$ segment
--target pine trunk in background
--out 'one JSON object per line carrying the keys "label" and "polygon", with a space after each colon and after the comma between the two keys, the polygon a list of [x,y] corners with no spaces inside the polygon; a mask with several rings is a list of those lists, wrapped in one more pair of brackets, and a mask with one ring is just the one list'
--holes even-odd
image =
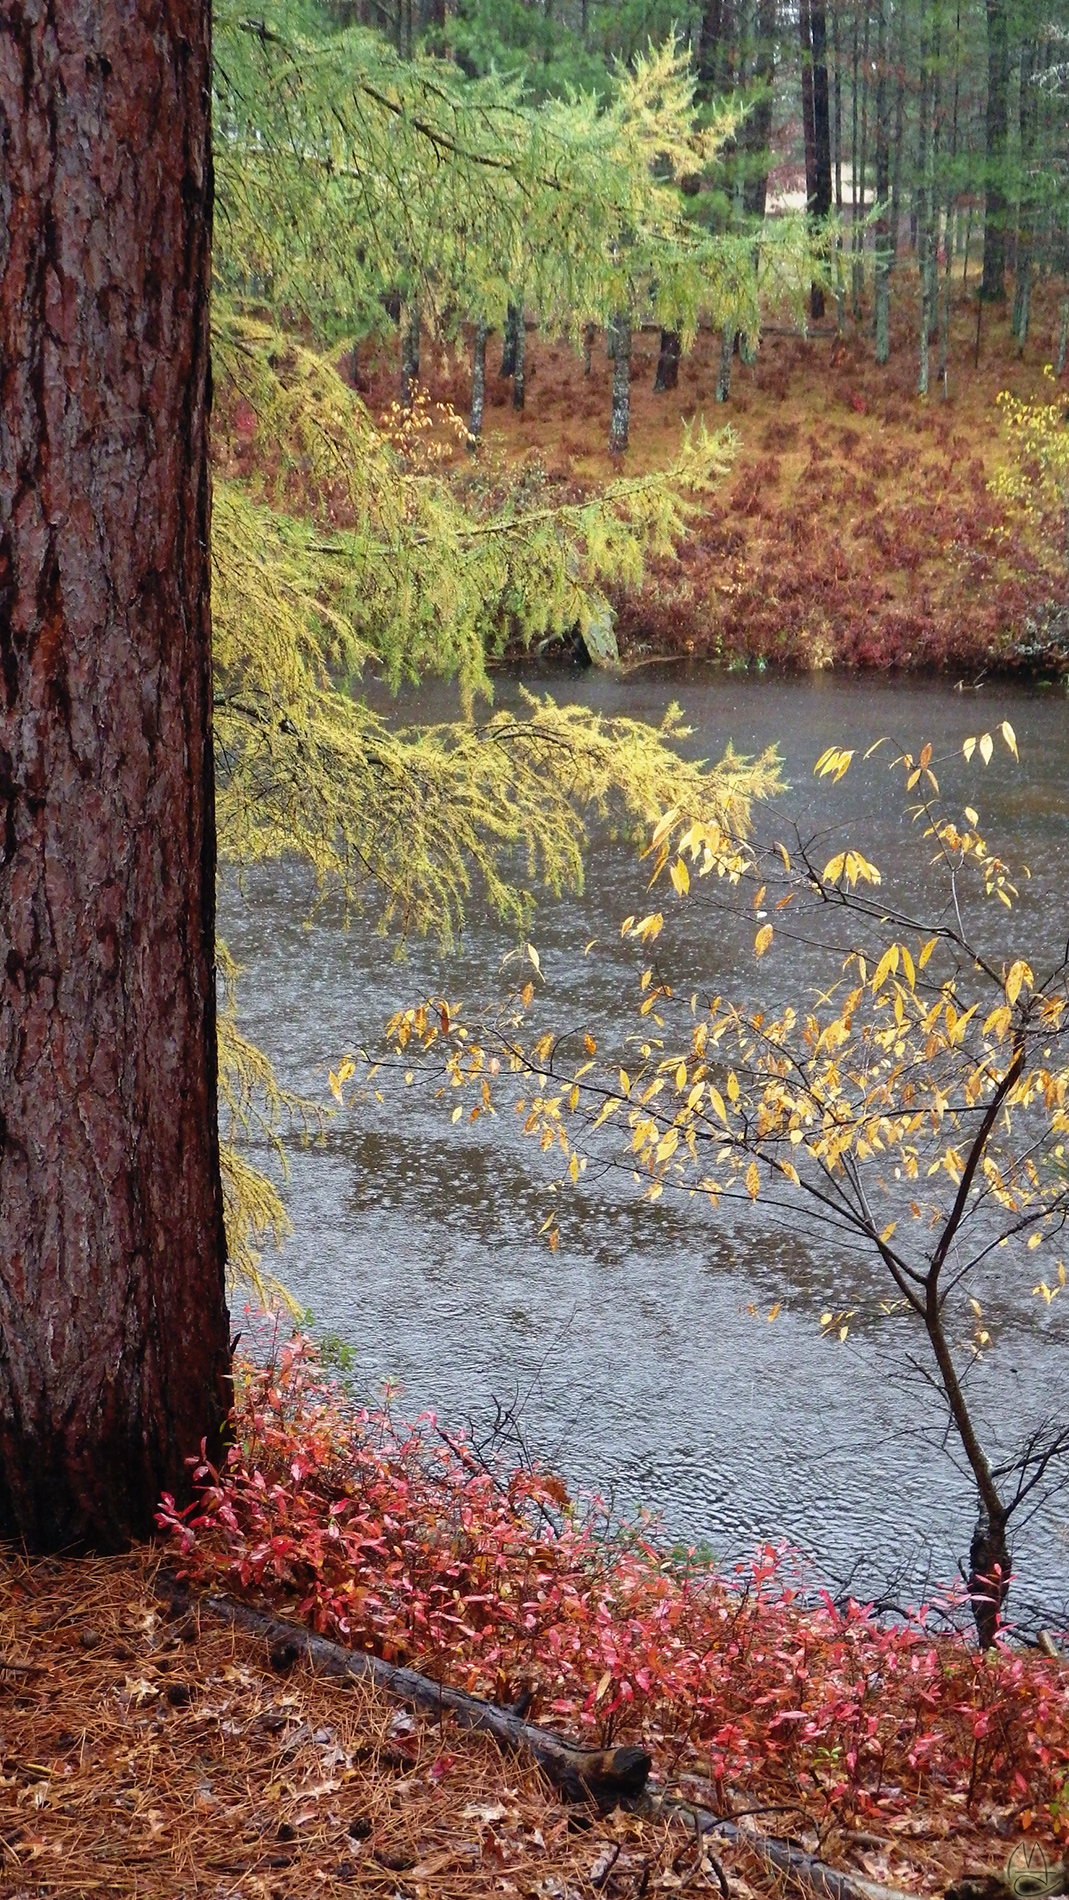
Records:
{"label": "pine trunk in background", "polygon": [[772,123],[776,24],[776,0],[758,0],[755,43],[752,51],[751,78],[764,89],[744,122],[739,135],[746,158],[743,188],[743,208],[746,216],[762,222],[766,213]]}
{"label": "pine trunk in background", "polygon": [[473,361],[472,384],[468,427],[469,447],[473,452],[481,436],[485,399],[485,382],[486,352],[488,329],[485,320],[479,320],[476,325],[473,347]]}
{"label": "pine trunk in background", "polygon": [[[814,223],[823,224],[830,212],[832,200],[831,145],[825,11],[823,0],[799,0],[799,27],[802,69],[801,73],[806,174],[807,211]],[[824,316],[823,288],[815,282],[811,287],[810,306],[813,319],[818,320]]]}
{"label": "pine trunk in background", "polygon": [[212,194],[209,0],[50,0],[48,7],[7,7],[0,16],[0,361],[5,382],[0,472],[0,1536],[29,1550],[116,1549],[151,1534],[160,1490],[190,1495],[186,1460],[202,1443],[217,1458],[231,1394],[217,1126],[214,952],[215,864],[209,578],[209,297]]}
{"label": "pine trunk in background", "polygon": [[418,303],[409,307],[402,329],[401,352],[401,404],[403,409],[410,410],[413,403],[415,389],[420,373],[420,335],[421,321]]}
{"label": "pine trunk in background", "polygon": [[878,212],[875,228],[874,296],[875,302],[875,358],[878,365],[887,364],[890,352],[889,319],[889,291],[892,266],[890,188],[890,105],[891,85],[888,61],[888,15],[890,0],[877,0],[877,75],[875,109],[875,196]]}
{"label": "pine trunk in background", "polygon": [[933,55],[930,20],[925,15],[922,19],[920,51],[921,81],[918,158],[919,180],[917,199],[918,264],[921,296],[918,395],[927,397],[929,385],[929,346],[932,324],[930,289],[932,279],[930,253],[932,241],[932,212],[934,185],[933,98]]}
{"label": "pine trunk in background", "polygon": [[653,389],[656,394],[677,388],[681,345],[681,337],[678,331],[661,329],[660,346]]}
{"label": "pine trunk in background", "polygon": [[629,316],[619,312],[612,321],[611,328],[613,351],[612,403],[609,439],[609,451],[620,455],[627,450],[629,443],[631,328]]}
{"label": "pine trunk in background", "polygon": [[1032,180],[1037,153],[1038,119],[1036,82],[1037,76],[1037,48],[1030,42],[1025,42],[1021,50],[1019,106],[1019,140],[1021,187],[1019,196],[1016,235],[1016,266],[1012,329],[1022,354],[1028,337],[1035,244],[1033,221],[1036,208]]}
{"label": "pine trunk in background", "polygon": [[895,80],[895,109],[891,190],[891,240],[892,268],[897,259],[900,237],[902,190],[902,167],[904,144],[905,88],[905,14],[903,6],[899,0],[895,10],[894,60]]}
{"label": "pine trunk in background", "polygon": [[860,142],[855,161],[858,167],[857,212],[853,249],[852,298],[854,319],[860,321],[862,314],[861,302],[864,286],[864,220],[866,205],[866,183],[868,160],[868,122],[870,15],[867,5],[864,18],[860,80]]}
{"label": "pine trunk in background", "polygon": [[502,339],[502,357],[499,373],[501,377],[511,377],[515,371],[517,343],[520,326],[520,313],[516,304],[508,303]]}
{"label": "pine trunk in background", "polygon": [[1006,0],[986,0],[988,87],[985,127],[985,211],[982,277],[980,295],[984,301],[1002,301],[1005,297],[1006,244],[1008,211],[1007,191],[1008,138],[1009,46]]}
{"label": "pine trunk in background", "polygon": [[732,363],[736,331],[733,323],[726,323],[723,328],[721,336],[721,346],[715,397],[716,403],[727,403],[730,398]]}
{"label": "pine trunk in background", "polygon": [[526,330],[522,302],[515,307],[513,347],[513,408],[517,411],[523,411],[525,406],[526,363]]}

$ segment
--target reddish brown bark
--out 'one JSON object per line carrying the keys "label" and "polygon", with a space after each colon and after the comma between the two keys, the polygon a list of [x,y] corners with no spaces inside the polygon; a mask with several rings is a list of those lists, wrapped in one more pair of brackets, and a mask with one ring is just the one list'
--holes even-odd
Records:
{"label": "reddish brown bark", "polygon": [[208,298],[211,212],[209,0],[41,0],[0,9],[0,882],[0,1534],[39,1549],[75,1544],[109,1548],[149,1531],[159,1488],[183,1488],[185,1456],[218,1436],[229,1396],[224,1250],[215,1109],[214,864],[208,567]]}

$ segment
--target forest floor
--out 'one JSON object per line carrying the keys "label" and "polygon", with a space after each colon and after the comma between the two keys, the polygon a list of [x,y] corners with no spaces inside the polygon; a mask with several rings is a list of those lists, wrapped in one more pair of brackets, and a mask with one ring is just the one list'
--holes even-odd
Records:
{"label": "forest floor", "polygon": [[[614,462],[607,450],[612,366],[598,337],[588,373],[572,347],[528,335],[526,408],[513,412],[510,382],[495,375],[501,340],[490,340],[484,436],[489,452],[540,459],[550,486],[566,493],[611,477],[667,464],[687,420],[701,415],[711,430],[729,425],[738,436],[733,466],[721,490],[700,507],[675,558],[651,562],[644,585],[614,598],[624,660],[666,655],[713,659],[723,664],[938,669],[970,679],[981,671],[1021,667],[1016,646],[1035,643],[1029,621],[1066,601],[1066,576],[1051,523],[1044,534],[991,493],[989,483],[1009,452],[998,392],[1049,402],[1054,388],[1042,370],[1055,356],[1059,310],[1055,288],[1037,288],[1030,339],[1022,356],[1009,332],[1009,307],[984,307],[979,366],[975,367],[977,304],[973,285],[963,286],[958,262],[946,393],[935,379],[938,345],[932,344],[932,395],[917,398],[916,272],[899,270],[889,365],[875,367],[870,323],[847,320],[845,336],[836,336],[834,301],[815,335],[767,329],[752,367],[734,359],[730,401],[715,403],[720,338],[704,330],[680,366],[677,390],[653,394],[659,332],[643,331],[633,338],[631,450]],[[422,370],[430,397],[468,415],[470,364],[424,346]],[[396,348],[363,351],[358,382],[374,414],[397,397]],[[1053,650],[1038,670],[1060,673],[1069,658]]]}
{"label": "forest floor", "polygon": [[[588,1900],[598,1893],[622,1900],[663,1891],[724,1892],[736,1900],[783,1892],[751,1849],[714,1840],[702,1864],[690,1833],[677,1823],[616,1811],[605,1818],[559,1804],[536,1770],[500,1753],[494,1743],[409,1714],[359,1684],[340,1684],[270,1653],[265,1644],[173,1603],[159,1584],[160,1553],[150,1548],[121,1559],[29,1562],[9,1554],[0,1567],[0,1891],[16,1900],[78,1895],[204,1895],[279,1900],[359,1894],[384,1900],[469,1900],[501,1894],[540,1900]],[[964,1867],[1005,1866],[1013,1841],[959,1812],[950,1821],[926,1813],[881,1840],[869,1831],[830,1842],[826,1857],[919,1893],[939,1893]]]}

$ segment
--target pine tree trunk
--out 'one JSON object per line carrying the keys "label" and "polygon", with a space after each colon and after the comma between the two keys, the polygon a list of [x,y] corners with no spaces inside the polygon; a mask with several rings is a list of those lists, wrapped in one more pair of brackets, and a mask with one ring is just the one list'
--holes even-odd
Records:
{"label": "pine tree trunk", "polygon": [[743,208],[746,215],[758,221],[765,218],[770,155],[769,148],[772,127],[776,16],[775,0],[758,0],[756,38],[752,56],[752,78],[764,89],[740,129],[740,141],[747,158],[743,187]]}
{"label": "pine tree trunk", "polygon": [[[810,0],[810,26],[813,68],[814,184],[811,210],[815,222],[822,226],[826,223],[832,207],[832,181],[831,136],[826,21],[824,0]],[[811,286],[811,315],[814,320],[821,320],[825,313],[824,292],[818,283]]]}
{"label": "pine tree trunk", "polygon": [[420,372],[420,313],[418,304],[413,303],[409,308],[402,332],[401,355],[401,404],[403,409],[411,410]]}
{"label": "pine tree trunk", "polygon": [[891,237],[892,271],[898,254],[902,195],[902,165],[904,144],[905,88],[905,26],[903,5],[896,7],[896,23],[894,61],[895,71],[895,119],[891,189]]}
{"label": "pine tree trunk", "polygon": [[866,179],[868,160],[868,86],[870,31],[870,14],[866,6],[863,35],[860,110],[860,138],[858,196],[858,220],[853,268],[853,313],[856,320],[860,320],[862,313],[861,302],[864,286],[864,234],[863,223],[865,212]]}
{"label": "pine tree trunk", "polygon": [[721,339],[721,346],[715,398],[717,403],[727,403],[730,398],[732,363],[736,330],[734,322],[724,324]]}
{"label": "pine tree trunk", "polygon": [[626,314],[618,313],[612,321],[613,361],[612,400],[609,445],[610,453],[621,454],[627,450],[629,443],[631,330],[630,320]]}
{"label": "pine tree trunk", "polygon": [[875,195],[879,209],[875,230],[874,297],[875,307],[875,358],[878,365],[887,364],[890,352],[889,325],[889,290],[892,261],[890,230],[890,75],[888,69],[888,0],[877,0],[877,82],[875,108]]}
{"label": "pine tree trunk", "polygon": [[30,1549],[115,1548],[151,1534],[160,1490],[189,1496],[185,1459],[205,1440],[216,1457],[230,1394],[216,1103],[214,945],[215,867],[209,579],[210,22],[208,0],[50,0],[47,7],[8,7],[0,17],[0,357],[5,381],[0,457],[0,1535]]}
{"label": "pine tree trunk", "polygon": [[503,378],[512,376],[515,371],[516,351],[521,319],[520,313],[516,304],[510,302],[507,307],[502,343],[502,357],[499,374]]}
{"label": "pine tree trunk", "polygon": [[662,393],[678,386],[678,375],[681,347],[681,340],[679,331],[661,329],[660,347],[653,389],[655,393]]}
{"label": "pine tree trunk", "polygon": [[921,51],[921,92],[919,122],[919,149],[920,185],[917,202],[918,257],[921,297],[918,394],[926,398],[929,388],[929,348],[932,326],[930,253],[932,242],[933,165],[934,161],[933,132],[933,80],[932,47],[928,34],[928,23],[926,19],[922,24]]}
{"label": "pine tree trunk", "polygon": [[525,406],[526,355],[526,331],[523,313],[522,303],[516,307],[513,347],[513,409],[522,412]]}
{"label": "pine tree trunk", "polygon": [[485,320],[480,319],[476,324],[473,348],[473,370],[468,429],[469,446],[473,452],[481,437],[485,399],[485,384],[486,350],[488,329]]}
{"label": "pine tree trunk", "polygon": [[1006,0],[986,0],[988,63],[988,91],[985,127],[986,168],[983,267],[980,295],[984,301],[1003,301],[1005,297],[1006,242],[1008,209],[1006,183],[1008,143],[1009,44]]}
{"label": "pine tree trunk", "polygon": [[1064,372],[1067,353],[1069,349],[1069,295],[1062,301],[1058,348],[1054,367],[1056,376],[1060,378]]}

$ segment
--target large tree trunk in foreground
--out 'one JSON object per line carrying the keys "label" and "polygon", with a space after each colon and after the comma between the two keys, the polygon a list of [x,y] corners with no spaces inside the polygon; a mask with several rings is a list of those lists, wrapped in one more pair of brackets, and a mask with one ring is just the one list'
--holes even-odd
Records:
{"label": "large tree trunk in foreground", "polygon": [[213,803],[208,555],[208,303],[211,209],[208,0],[52,0],[0,14],[0,763],[0,1537],[22,1539],[31,1550],[87,1545],[108,1549],[150,1532],[159,1489],[186,1490],[185,1456],[218,1439],[229,1399],[222,1207],[216,1123]]}

